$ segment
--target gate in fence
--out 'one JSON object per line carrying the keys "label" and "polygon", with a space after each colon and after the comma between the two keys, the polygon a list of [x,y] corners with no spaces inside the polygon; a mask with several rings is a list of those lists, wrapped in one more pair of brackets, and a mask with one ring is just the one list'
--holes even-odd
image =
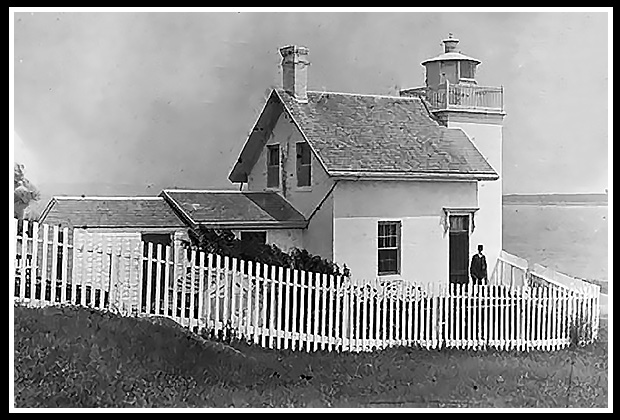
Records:
{"label": "gate in fence", "polygon": [[215,337],[243,339],[265,347],[313,351],[369,351],[394,346],[417,346],[425,348],[488,348],[528,350],[532,349],[551,350],[567,347],[572,342],[590,343],[596,338],[598,329],[598,288],[572,290],[565,287],[531,287],[526,284],[459,285],[421,284],[405,281],[382,282],[376,279],[365,281],[262,264],[170,246],[126,240],[116,241],[90,237],[86,242],[77,242],[71,230],[25,222],[15,225],[17,236],[14,298],[30,305],[71,304],[118,312],[127,315],[167,317],[192,330],[205,332]]}

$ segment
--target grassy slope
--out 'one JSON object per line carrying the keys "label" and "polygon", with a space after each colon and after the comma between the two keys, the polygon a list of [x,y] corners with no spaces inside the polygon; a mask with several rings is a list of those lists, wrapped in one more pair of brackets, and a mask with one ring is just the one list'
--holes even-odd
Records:
{"label": "grassy slope", "polygon": [[574,207],[503,205],[503,234],[504,250],[527,259],[532,263],[536,262],[561,272],[590,280],[607,280],[608,256],[608,211],[607,207]]}
{"label": "grassy slope", "polygon": [[460,406],[487,407],[563,407],[567,405],[568,378],[573,372],[568,405],[582,407],[607,407],[607,344],[605,340],[584,349],[570,349],[548,353],[473,352],[446,350],[440,352],[401,348],[395,348],[373,353],[352,354],[291,352],[257,348],[238,343],[234,345],[242,355],[219,344],[199,341],[178,328],[154,324],[146,320],[123,318],[82,309],[33,309],[15,307],[15,398],[17,407],[265,407],[326,407],[330,406],[423,407]]}

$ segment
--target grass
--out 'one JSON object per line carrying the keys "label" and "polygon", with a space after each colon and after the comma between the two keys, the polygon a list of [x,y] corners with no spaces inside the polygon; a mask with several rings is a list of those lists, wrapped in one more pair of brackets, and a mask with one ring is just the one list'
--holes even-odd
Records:
{"label": "grass", "polygon": [[37,309],[15,306],[15,374],[14,391],[16,407],[364,407],[606,407],[608,387],[607,343],[605,326],[601,332],[601,340],[585,348],[573,347],[562,351],[521,353],[492,351],[482,352],[448,350],[432,351],[404,348],[393,348],[371,353],[311,353],[270,350],[239,343],[228,345],[203,340],[170,323],[154,323],[146,319],[124,318],[83,308],[53,308]]}

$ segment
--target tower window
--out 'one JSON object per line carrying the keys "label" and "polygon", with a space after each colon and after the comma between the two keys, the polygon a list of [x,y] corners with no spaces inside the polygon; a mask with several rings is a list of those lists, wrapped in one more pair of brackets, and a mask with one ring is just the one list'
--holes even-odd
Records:
{"label": "tower window", "polygon": [[475,67],[473,62],[467,61],[461,61],[460,64],[460,78],[463,79],[474,79],[474,73]]}

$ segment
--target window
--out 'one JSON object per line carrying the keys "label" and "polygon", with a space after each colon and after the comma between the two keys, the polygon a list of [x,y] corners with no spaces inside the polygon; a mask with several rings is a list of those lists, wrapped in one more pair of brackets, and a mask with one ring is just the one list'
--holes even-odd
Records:
{"label": "window", "polygon": [[296,162],[297,182],[297,186],[311,186],[311,156],[310,149],[308,144],[304,142],[296,143],[296,155],[297,157]]}
{"label": "window", "polygon": [[267,152],[267,187],[279,187],[279,145],[268,145]]}
{"label": "window", "polygon": [[264,231],[242,231],[241,234],[241,240],[244,241],[253,242],[257,242],[262,244],[266,244],[266,232]]}
{"label": "window", "polygon": [[400,274],[400,236],[401,226],[400,222],[379,222],[378,227],[378,275]]}
{"label": "window", "polygon": [[475,68],[474,63],[467,61],[461,61],[460,64],[460,78],[463,79],[474,79],[474,70]]}

